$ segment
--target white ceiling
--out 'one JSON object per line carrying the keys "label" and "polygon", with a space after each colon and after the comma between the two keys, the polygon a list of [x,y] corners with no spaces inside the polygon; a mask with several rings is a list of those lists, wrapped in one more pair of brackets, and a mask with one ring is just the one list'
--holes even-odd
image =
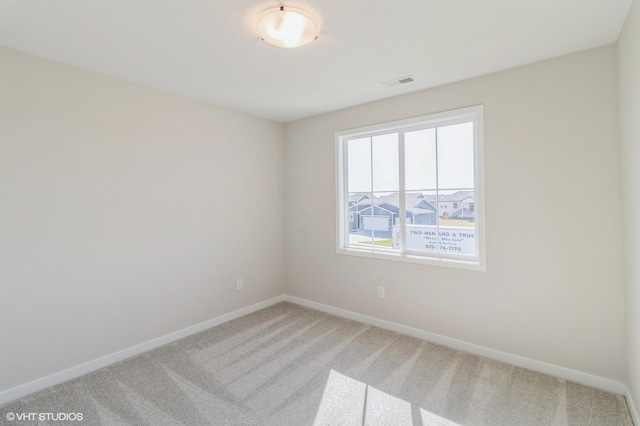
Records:
{"label": "white ceiling", "polygon": [[[0,45],[229,108],[283,122],[456,81],[615,42],[623,24],[632,0],[292,0],[283,2],[252,0],[0,0]],[[318,40],[298,49],[281,49],[260,41],[253,31],[253,18],[264,10],[281,4],[303,8],[321,17],[321,31]],[[386,87],[380,83],[407,75],[414,76],[415,82],[400,86]]]}

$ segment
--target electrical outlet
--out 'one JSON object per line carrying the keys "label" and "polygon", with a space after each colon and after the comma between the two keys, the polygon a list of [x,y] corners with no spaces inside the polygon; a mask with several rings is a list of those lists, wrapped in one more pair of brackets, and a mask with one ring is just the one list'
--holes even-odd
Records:
{"label": "electrical outlet", "polygon": [[236,286],[237,284],[237,290],[242,290],[243,288],[243,279],[237,279]]}
{"label": "electrical outlet", "polygon": [[379,286],[378,289],[378,297],[381,298],[385,299],[385,287],[381,286]]}

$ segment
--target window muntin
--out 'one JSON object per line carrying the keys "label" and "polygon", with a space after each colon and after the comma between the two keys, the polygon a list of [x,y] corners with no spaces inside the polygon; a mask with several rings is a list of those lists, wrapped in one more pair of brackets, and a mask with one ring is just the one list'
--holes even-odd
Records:
{"label": "window muntin", "polygon": [[478,106],[439,114],[343,132],[336,134],[338,170],[338,252],[438,264],[484,270],[484,219],[478,207],[483,205],[482,147],[482,107]]}

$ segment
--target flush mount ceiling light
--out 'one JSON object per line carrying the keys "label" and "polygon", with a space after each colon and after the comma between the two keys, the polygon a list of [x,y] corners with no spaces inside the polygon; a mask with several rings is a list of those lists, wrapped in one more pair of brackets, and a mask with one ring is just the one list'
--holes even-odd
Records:
{"label": "flush mount ceiling light", "polygon": [[270,9],[262,13],[256,21],[255,30],[259,37],[263,40],[278,47],[287,48],[292,48],[302,46],[314,40],[318,37],[319,27],[310,14],[301,9],[281,6],[281,7]]}

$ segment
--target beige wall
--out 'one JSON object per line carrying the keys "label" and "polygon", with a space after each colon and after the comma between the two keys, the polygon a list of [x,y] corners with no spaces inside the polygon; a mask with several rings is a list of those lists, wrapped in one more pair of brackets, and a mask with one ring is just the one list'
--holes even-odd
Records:
{"label": "beige wall", "polygon": [[623,191],[624,207],[625,279],[627,323],[627,358],[628,372],[626,381],[636,408],[640,408],[640,346],[640,177],[640,107],[640,4],[634,0],[619,41],[620,105],[620,121],[623,165]]}
{"label": "beige wall", "polygon": [[[522,356],[628,383],[637,400],[640,389],[640,317],[640,268],[632,262],[640,248],[640,226],[632,219],[640,214],[640,174],[631,166],[639,156],[639,117],[638,8],[635,4],[620,43],[620,104],[625,175],[627,322],[629,373],[625,368],[625,340],[620,171],[616,46],[608,46],[467,81],[297,121],[283,125],[0,48],[0,365],[1,391],[284,293]],[[335,251],[335,131],[484,103],[487,236],[487,273],[337,255]],[[378,284],[386,286],[386,300],[375,297]],[[235,278],[245,278],[245,291],[235,291]]]}
{"label": "beige wall", "polygon": [[[283,125],[208,105],[9,50],[0,47],[0,375],[0,391],[97,358],[284,293],[284,245]],[[245,290],[235,290],[235,279],[245,278]]]}
{"label": "beige wall", "polygon": [[[474,79],[289,123],[285,127],[286,242],[286,281],[288,294],[514,354],[623,382],[625,378],[624,300],[622,270],[621,184],[617,105],[617,49],[613,45]],[[487,273],[340,255],[335,253],[335,156],[334,135],[336,131],[478,104],[485,104],[485,140],[487,255]],[[376,286],[386,286],[386,300],[376,297]]]}

